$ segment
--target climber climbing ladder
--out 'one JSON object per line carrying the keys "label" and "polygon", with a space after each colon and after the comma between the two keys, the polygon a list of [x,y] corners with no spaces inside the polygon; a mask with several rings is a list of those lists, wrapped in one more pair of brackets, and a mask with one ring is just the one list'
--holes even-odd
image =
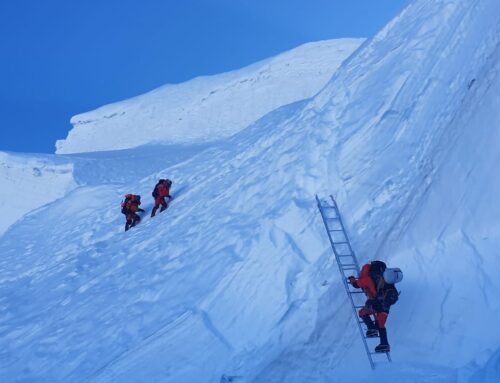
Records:
{"label": "climber climbing ladder", "polygon": [[327,199],[320,199],[317,195],[316,197],[318,208],[321,214],[328,236],[342,279],[347,294],[350,302],[364,346],[367,355],[372,369],[375,369],[374,355],[381,355],[385,354],[389,362],[391,362],[391,358],[389,353],[379,353],[371,352],[369,348],[366,335],[362,325],[364,324],[358,315],[357,310],[364,306],[364,292],[359,290],[355,291],[348,282],[348,277],[351,275],[359,276],[360,270],[359,264],[351,245],[341,218],[337,204],[332,195]]}

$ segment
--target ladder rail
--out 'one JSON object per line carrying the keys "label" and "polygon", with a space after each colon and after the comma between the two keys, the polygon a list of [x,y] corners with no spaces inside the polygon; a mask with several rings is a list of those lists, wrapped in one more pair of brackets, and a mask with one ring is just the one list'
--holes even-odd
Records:
{"label": "ladder rail", "polygon": [[341,215],[336,202],[332,195],[330,195],[330,198],[332,202],[337,215],[338,216],[340,225],[345,237],[349,250],[353,257],[357,266],[357,271],[359,276],[360,270],[360,269],[358,261],[353,250],[349,238],[348,240],[347,232],[345,229]]}
{"label": "ladder rail", "polygon": [[[360,292],[350,290],[346,273],[349,271],[356,271],[358,276],[360,273],[359,263],[351,245],[336,202],[332,195],[329,196],[333,205],[323,206],[320,198],[316,194],[316,199],[317,203],[335,258],[338,268],[342,278],[342,281],[350,302],[352,311],[356,319],[356,322],[371,368],[375,370],[375,363],[372,356],[375,354],[370,351],[366,337],[362,326],[363,322],[358,319],[358,314],[357,309],[359,306],[354,302],[353,295],[355,294],[359,294]],[[336,248],[334,238],[333,240],[331,233],[334,231],[342,231],[346,243],[341,245],[347,245],[352,259],[349,264],[350,268],[345,268],[340,259],[347,256],[340,255]],[[334,210],[336,217],[333,217],[339,222],[341,230],[331,230],[327,222],[332,220],[332,217],[327,217],[324,208],[330,208]],[[392,361],[389,353],[385,353],[390,363]],[[328,201],[322,200],[326,203]]]}

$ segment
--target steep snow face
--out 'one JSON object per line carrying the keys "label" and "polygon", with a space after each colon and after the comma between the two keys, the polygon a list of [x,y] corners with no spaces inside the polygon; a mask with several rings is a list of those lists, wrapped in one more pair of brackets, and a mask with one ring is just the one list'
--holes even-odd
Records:
{"label": "steep snow face", "polygon": [[[497,0],[421,0],[414,3],[345,63],[319,96],[277,109],[243,131],[193,157],[125,185],[97,185],[80,187],[49,207],[37,211],[10,229],[0,243],[0,380],[123,382],[155,381],[162,382],[365,382],[376,378],[384,381],[446,383],[492,381],[498,374],[499,335],[495,321],[499,314],[498,209],[496,202],[500,187],[494,166],[498,161],[499,133],[490,127],[500,124],[500,17]],[[369,368],[313,198],[315,193],[336,195],[355,249],[361,261],[379,258],[405,271],[400,301],[391,310],[388,326],[394,364],[379,366],[374,375]],[[116,205],[125,192],[144,195],[144,208],[151,210],[150,190],[159,176],[174,179],[174,200],[168,210],[126,233]]]}
{"label": "steep snow face", "polygon": [[0,177],[2,184],[0,191],[0,208],[2,215],[0,222],[0,235],[4,234],[8,227],[28,212],[62,197],[70,190],[77,186],[73,178],[73,166],[65,161],[59,160],[49,156],[32,156],[11,154],[0,151]]}
{"label": "steep snow face", "polygon": [[[409,364],[397,366],[397,374],[385,369],[378,376],[397,376],[399,381],[415,381],[415,369],[407,366],[420,362],[420,369],[440,381],[455,382],[457,375],[468,377],[471,366],[455,370],[468,363],[475,367],[484,360],[484,354],[499,349],[500,337],[492,321],[500,315],[500,290],[498,252],[500,244],[497,202],[500,186],[496,165],[500,158],[498,125],[500,121],[500,16],[497,2],[489,0],[467,2],[455,1],[416,1],[340,69],[327,87],[305,108],[320,116],[315,133],[325,138],[330,190],[334,190],[347,221],[354,245],[361,260],[383,259],[406,270],[401,301],[393,309],[388,325],[395,359]],[[326,371],[336,370],[347,381],[364,381],[368,376],[352,377],[354,360],[362,355],[362,347],[344,348],[346,336],[360,344],[356,331],[343,332],[340,344],[336,340],[346,328],[323,322],[311,338],[317,341],[291,347],[259,376],[259,381],[303,382],[305,377],[321,381],[335,378]],[[421,364],[439,364],[446,368],[432,371]],[[488,371],[497,371],[491,362]]]}
{"label": "steep snow face", "polygon": [[[45,381],[166,381],[219,382],[223,373],[249,375],[291,340],[288,327],[294,328],[307,315],[310,325],[314,325],[315,293],[326,288],[317,281],[324,278],[317,268],[330,259],[319,236],[322,232],[314,228],[317,215],[299,183],[310,170],[310,163],[301,164],[293,152],[302,146],[303,132],[273,131],[275,123],[290,117],[301,104],[286,107],[229,141],[207,150],[198,156],[152,176],[121,187],[110,185],[80,187],[66,197],[15,225],[0,242],[0,293],[3,298],[0,310],[1,342],[0,360],[6,368],[0,369],[0,379],[7,381],[17,378]],[[144,196],[144,209],[151,210],[150,192],[156,178],[166,176],[174,180],[174,201],[167,211],[152,219],[145,217],[139,227],[125,233],[117,204],[124,193],[132,191]],[[288,164],[297,172],[294,177],[279,168]],[[306,339],[306,332],[295,339]],[[267,204],[272,198],[277,204]]]}
{"label": "steep snow face", "polygon": [[281,106],[312,96],[321,89],[339,66],[361,43],[363,39],[339,39],[306,44],[290,51],[239,70],[209,77],[202,77],[177,85],[167,85],[140,96],[102,107],[94,111],[78,115],[71,119],[73,127],[66,139],[56,142],[57,154],[123,149],[151,143],[177,143],[214,141],[236,133],[267,113]]}

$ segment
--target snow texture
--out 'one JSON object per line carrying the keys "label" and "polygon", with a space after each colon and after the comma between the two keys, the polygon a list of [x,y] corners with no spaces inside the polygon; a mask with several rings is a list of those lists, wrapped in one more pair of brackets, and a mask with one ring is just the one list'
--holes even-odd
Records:
{"label": "snow texture", "polygon": [[338,39],[306,44],[290,51],[239,70],[213,76],[200,77],[184,83],[175,85],[166,85],[143,95],[127,100],[102,107],[94,111],[78,115],[72,118],[71,122],[74,127],[65,140],[59,140],[56,145],[58,154],[122,149],[136,147],[141,145],[164,143],[209,142],[227,137],[241,130],[269,112],[281,106],[312,96],[320,90],[343,61],[362,43],[363,39]]}
{"label": "snow texture", "polygon": [[[149,159],[148,146],[84,159],[102,164],[99,182],[82,184],[59,200],[28,215],[0,237],[0,378],[1,382],[157,382],[316,383],[381,381],[435,383],[491,383],[500,381],[500,333],[496,327],[500,313],[499,210],[500,179],[496,166],[499,162],[500,124],[500,18],[498,0],[416,0],[342,64],[328,84],[315,97],[280,107],[234,135],[184,154],[187,146],[154,149],[172,159],[163,166]],[[334,193],[360,261],[380,259],[405,271],[400,300],[392,309],[387,325],[394,363],[379,358],[375,372],[370,370],[313,196]],[[118,203],[125,192],[143,194],[147,212],[152,208],[151,189],[158,178],[172,178],[174,199],[167,211],[151,219],[146,215],[140,225],[125,233]],[[110,172],[106,183],[106,167],[116,168],[120,158],[137,157],[137,167],[151,170],[132,179]],[[79,177],[88,179],[91,173],[82,169]]]}
{"label": "snow texture", "polygon": [[0,152],[0,177],[1,181],[0,196],[0,208],[2,215],[0,222],[0,236],[6,231],[8,227],[28,212],[36,209],[63,196],[77,186],[73,178],[73,166],[69,163],[56,159],[52,156],[29,156],[10,153]]}

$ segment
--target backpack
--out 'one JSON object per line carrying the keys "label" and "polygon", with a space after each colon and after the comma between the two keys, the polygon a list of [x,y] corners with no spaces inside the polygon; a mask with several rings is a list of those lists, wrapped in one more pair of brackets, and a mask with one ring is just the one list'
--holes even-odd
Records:
{"label": "backpack", "polygon": [[369,274],[375,285],[377,292],[384,287],[385,282],[383,277],[384,271],[385,271],[387,267],[385,263],[381,261],[372,261],[370,267]]}
{"label": "backpack", "polygon": [[158,193],[157,189],[159,184],[158,182],[155,186],[155,187],[152,193],[152,197],[156,198],[155,199],[158,197]]}
{"label": "backpack", "polygon": [[399,297],[399,293],[394,284],[401,281],[403,277],[402,271],[398,268],[388,268],[384,262],[380,261],[372,261],[369,273],[375,285],[377,292],[377,297],[387,305],[390,306],[396,303]]}
{"label": "backpack", "polygon": [[385,305],[391,306],[397,302],[399,297],[399,293],[393,284],[386,283],[383,289],[382,289],[380,298],[382,299]]}
{"label": "backpack", "polygon": [[129,213],[128,204],[132,199],[136,199],[135,200],[138,206],[139,205],[141,204],[140,198],[141,200],[141,196],[139,195],[137,195],[127,194],[121,204],[121,213],[125,215],[126,215]]}
{"label": "backpack", "polygon": [[127,205],[129,200],[128,198],[124,198],[126,199],[122,201],[121,206],[121,213],[125,215],[129,214],[128,213],[128,210]]}

